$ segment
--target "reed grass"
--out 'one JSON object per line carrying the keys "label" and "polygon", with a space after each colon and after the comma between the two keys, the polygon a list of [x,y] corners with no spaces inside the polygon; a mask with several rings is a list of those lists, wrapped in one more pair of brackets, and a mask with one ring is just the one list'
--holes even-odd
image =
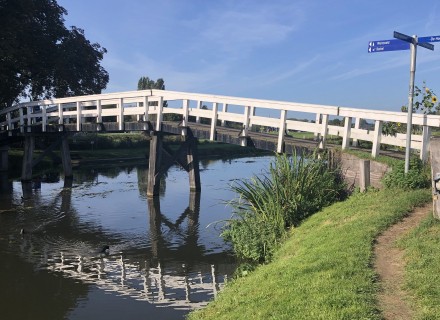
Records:
{"label": "reed grass", "polygon": [[269,262],[274,251],[283,240],[287,228],[296,227],[305,218],[344,196],[344,185],[338,168],[329,168],[325,156],[318,157],[316,153],[310,156],[295,154],[291,156],[284,155],[277,155],[273,163],[271,163],[268,171],[260,176],[253,176],[250,180],[238,180],[230,187],[238,196],[230,202],[234,212],[234,217],[226,223],[225,229],[222,234],[226,241],[231,243],[236,254],[240,259],[253,262]]}

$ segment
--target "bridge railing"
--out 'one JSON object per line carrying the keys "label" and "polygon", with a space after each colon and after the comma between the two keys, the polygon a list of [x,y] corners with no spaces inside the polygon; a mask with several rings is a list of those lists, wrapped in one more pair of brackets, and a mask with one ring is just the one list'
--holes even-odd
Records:
{"label": "bridge railing", "polygon": [[[382,133],[382,125],[387,122],[403,125],[407,124],[407,113],[393,112],[299,103],[204,94],[158,90],[141,90],[134,91],[63,98],[22,103],[13,106],[0,112],[0,131],[9,131],[30,132],[32,127],[40,127],[44,133],[50,124],[67,125],[77,131],[85,131],[85,127],[90,128],[90,124],[114,124],[114,131],[125,131],[126,123],[134,121],[148,121],[154,116],[155,130],[161,130],[164,114],[180,114],[183,120],[182,126],[188,125],[190,119],[195,119],[195,123],[200,123],[202,118],[209,119],[211,140],[215,140],[215,133],[218,126],[224,126],[228,123],[234,123],[242,129],[241,134],[245,138],[254,126],[266,127],[278,132],[277,141],[277,151],[281,153],[286,131],[297,131],[313,133],[320,141],[320,148],[325,147],[327,136],[332,135],[342,137],[342,150],[356,145],[361,141],[371,141],[371,153],[373,157],[379,155],[381,143],[399,147],[406,147],[406,134],[386,135]],[[420,151],[420,156],[423,160],[427,159],[428,145],[432,128],[440,128],[440,116],[413,114],[413,124],[421,128],[420,132],[412,135],[411,147]],[[329,120],[335,117],[344,118],[344,126],[330,125]],[[296,120],[298,114],[316,120],[307,122]],[[366,127],[361,125],[363,119],[371,123]],[[163,107],[166,100],[168,107]]]}

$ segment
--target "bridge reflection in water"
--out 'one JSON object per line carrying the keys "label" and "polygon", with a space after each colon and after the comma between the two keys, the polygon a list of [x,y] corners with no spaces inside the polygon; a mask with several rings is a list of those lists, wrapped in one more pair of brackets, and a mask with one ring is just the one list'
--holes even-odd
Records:
{"label": "bridge reflection in water", "polygon": [[[159,306],[165,306],[177,309],[193,309],[202,307],[217,294],[234,270],[234,263],[228,263],[225,253],[207,253],[203,245],[199,244],[200,193],[193,192],[189,193],[189,205],[177,218],[171,219],[161,212],[159,197],[147,199],[149,215],[149,248],[121,246],[111,241],[111,236],[96,226],[92,233],[79,227],[79,216],[71,200],[76,192],[72,179],[65,179],[63,189],[55,195],[45,207],[59,208],[59,217],[51,217],[52,222],[56,222],[56,227],[39,226],[40,232],[22,235],[19,255],[32,263],[37,270],[49,270],[97,287],[101,289]],[[25,207],[37,208],[42,206],[38,181],[22,183],[22,199]],[[92,252],[103,243],[109,243],[111,250],[110,254]]]}

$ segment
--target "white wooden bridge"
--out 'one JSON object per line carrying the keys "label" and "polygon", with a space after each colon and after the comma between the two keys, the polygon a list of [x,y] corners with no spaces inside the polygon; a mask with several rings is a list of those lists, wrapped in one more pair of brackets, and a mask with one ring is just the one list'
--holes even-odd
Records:
{"label": "white wooden bridge", "polygon": [[[154,118],[154,130],[159,131],[164,130],[163,115],[168,114],[180,114],[184,120],[180,125],[184,134],[184,127],[199,123],[202,118],[209,119],[209,140],[216,140],[216,134],[227,122],[238,124],[242,127],[240,138],[249,136],[253,124],[274,129],[278,132],[276,150],[282,153],[286,130],[309,132],[320,136],[320,147],[324,149],[328,135],[342,136],[342,150],[356,145],[358,140],[370,141],[372,145],[371,154],[375,158],[380,152],[380,143],[404,148],[406,144],[406,134],[398,134],[394,136],[381,134],[383,122],[393,122],[397,124],[407,124],[407,113],[350,108],[343,107],[245,98],[160,90],[141,90],[135,91],[64,98],[20,103],[0,112],[0,132],[18,132],[22,133],[31,132],[38,126],[42,132],[53,130],[54,125],[66,126],[71,131],[127,131],[148,129],[145,122]],[[413,114],[413,124],[422,127],[421,133],[412,135],[411,148],[419,151],[421,159],[426,159],[431,128],[440,126],[440,116],[431,115]],[[329,125],[329,117],[343,117],[344,127]],[[374,128],[361,128],[361,118],[374,123]],[[317,120],[308,122],[292,120],[294,118],[312,118]],[[241,144],[245,144],[246,139],[241,139]],[[164,101],[169,105],[164,108]]]}
{"label": "white wooden bridge", "polygon": [[[159,192],[160,179],[173,162],[179,164],[189,173],[190,189],[194,191],[200,190],[200,181],[197,157],[197,148],[194,138],[199,138],[254,147],[273,151],[291,153],[295,149],[325,149],[329,136],[338,136],[342,141],[342,150],[357,147],[360,141],[368,141],[373,159],[381,153],[381,145],[389,145],[404,149],[406,145],[406,134],[397,133],[393,135],[384,134],[382,130],[384,123],[390,123],[398,127],[407,123],[407,113],[289,102],[160,90],[140,90],[136,91],[90,95],[20,103],[0,112],[0,171],[7,170],[8,148],[8,140],[12,137],[25,137],[22,180],[27,182],[32,176],[32,168],[41,158],[33,159],[34,140],[36,136],[48,134],[59,138],[42,154],[51,153],[56,146],[61,144],[61,155],[65,177],[72,176],[72,170],[67,135],[78,132],[100,132],[148,131],[151,135],[147,196],[156,196]],[[411,149],[418,153],[423,161],[427,160],[432,128],[440,128],[440,115],[413,114],[412,124],[418,129],[411,136]],[[176,153],[172,154],[163,148],[161,138],[162,133],[171,133],[181,135],[184,142]],[[308,140],[293,138],[286,133],[290,131],[312,133],[315,140]],[[331,118],[343,119],[343,126],[331,125]],[[179,121],[165,121],[170,119],[169,114],[174,114]],[[296,120],[305,118],[314,119],[309,121]],[[369,122],[368,126],[361,125]]]}

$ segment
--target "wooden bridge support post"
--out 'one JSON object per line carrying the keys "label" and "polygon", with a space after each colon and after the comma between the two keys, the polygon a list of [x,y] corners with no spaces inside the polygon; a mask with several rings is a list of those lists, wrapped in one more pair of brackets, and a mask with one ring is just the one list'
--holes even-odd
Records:
{"label": "wooden bridge support post", "polygon": [[376,120],[375,123],[375,127],[373,139],[372,153],[372,157],[375,158],[379,155],[380,149],[381,138],[382,132],[382,123],[380,120]]}
{"label": "wooden bridge support post", "polygon": [[22,173],[21,180],[24,181],[30,181],[32,177],[32,170],[33,154],[35,143],[35,138],[31,135],[27,135],[25,136],[24,149],[23,160],[22,169]]}
{"label": "wooden bridge support post", "polygon": [[162,137],[160,133],[154,132],[151,140],[150,140],[149,163],[148,179],[147,190],[147,196],[151,197],[159,195],[160,181],[160,167],[162,155]]}
{"label": "wooden bridge support post", "polygon": [[188,141],[187,152],[187,160],[188,168],[187,168],[189,176],[190,192],[198,192],[201,190],[200,173],[198,157],[197,144],[197,140],[191,134],[188,138],[187,136],[186,139],[191,139]]}
{"label": "wooden bridge support post", "polygon": [[62,137],[61,144],[61,156],[64,174],[65,178],[70,178],[73,176],[72,165],[69,147],[67,138],[67,134]]}
{"label": "wooden bridge support post", "polygon": [[7,146],[0,146],[0,172],[3,172],[8,170],[8,153],[9,147]]}

